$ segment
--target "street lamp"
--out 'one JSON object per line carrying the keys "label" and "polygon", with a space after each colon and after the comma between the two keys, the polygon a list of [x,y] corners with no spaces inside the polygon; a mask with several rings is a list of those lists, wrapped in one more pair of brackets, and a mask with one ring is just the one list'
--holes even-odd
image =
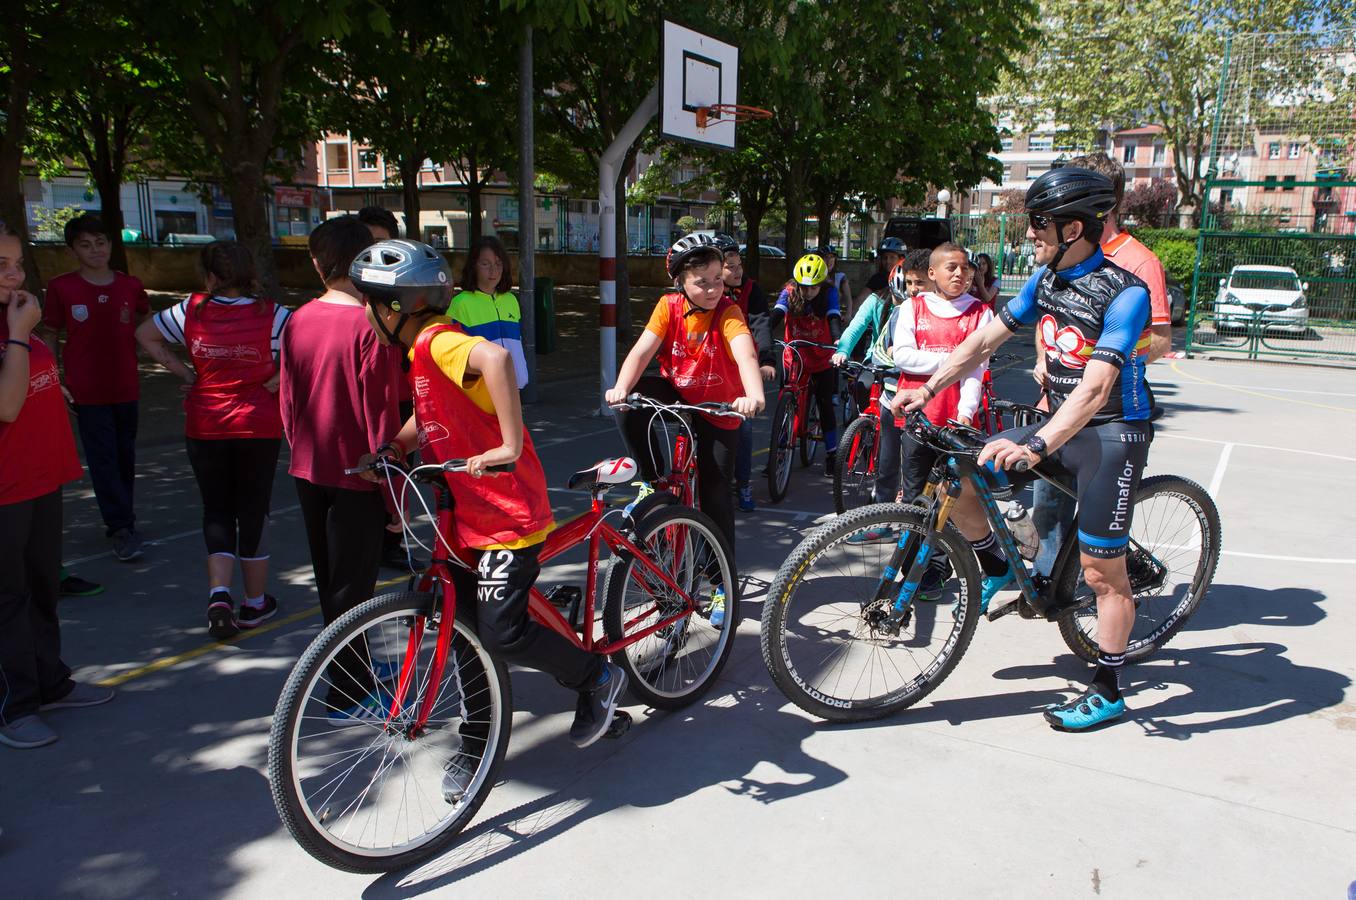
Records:
{"label": "street lamp", "polygon": [[944,188],[937,192],[937,218],[946,218],[947,214],[947,206],[951,199],[951,195],[950,191]]}

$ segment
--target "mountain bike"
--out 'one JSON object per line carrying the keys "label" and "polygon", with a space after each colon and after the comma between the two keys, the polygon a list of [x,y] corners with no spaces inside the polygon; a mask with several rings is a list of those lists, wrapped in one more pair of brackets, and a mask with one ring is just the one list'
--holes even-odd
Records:
{"label": "mountain bike", "polygon": [[[1071,495],[1044,463],[1030,472],[1002,474],[976,463],[985,436],[965,426],[935,426],[916,413],[906,421],[912,436],[941,452],[923,505],[877,504],[854,510],[811,531],[789,556],[773,580],[761,619],[761,648],[765,664],[778,687],[794,704],[815,715],[835,721],[858,721],[886,716],[918,702],[945,680],[967,649],[980,615],[981,572],[971,546],[947,518],[964,481],[974,486],[993,530],[1016,572],[1019,597],[987,611],[990,621],[1016,611],[1022,618],[1055,621],[1066,644],[1081,658],[1093,663],[1098,652],[1094,596],[1083,582],[1076,529],[1069,530],[1050,579],[1035,578],[1022,563],[1018,547],[997,504],[1025,480],[1043,477]],[[1126,652],[1127,660],[1141,660],[1159,649],[1183,627],[1208,592],[1220,555],[1220,519],[1214,502],[1200,485],[1176,475],[1143,478],[1136,493],[1127,564],[1137,614]],[[875,528],[893,529],[899,539],[873,543],[849,542],[856,535]],[[951,572],[929,572],[929,561],[939,553],[949,558]],[[1025,406],[1023,416],[1045,415]]]}
{"label": "mountain bike", "polygon": [[799,348],[806,347],[835,351],[837,346],[802,340],[793,340],[788,342],[774,341],[774,345],[781,346],[791,352],[792,364],[786,371],[784,382],[778,394],[771,423],[771,435],[767,473],[770,499],[779,503],[786,495],[790,482],[792,448],[798,445],[801,464],[805,467],[812,465],[823,441],[823,430],[817,403],[810,402],[809,375]]}
{"label": "mountain bike", "polygon": [[[465,472],[465,460],[420,466],[407,473],[383,458],[375,463],[390,479],[404,478],[403,495],[415,482],[433,486],[437,512],[432,564],[411,590],[377,596],[349,611],[321,631],[294,666],[276,706],[268,747],[268,777],[277,812],[295,840],[316,859],[349,872],[381,872],[408,866],[443,851],[467,827],[495,784],[508,746],[513,705],[507,666],[489,654],[475,632],[474,553],[456,543],[447,474]],[[566,618],[538,588],[532,588],[528,614],[581,649],[610,658],[626,671],[634,697],[657,708],[677,708],[697,700],[712,686],[729,656],[738,616],[738,586],[730,550],[716,525],[701,512],[681,506],[669,492],[639,520],[603,504],[605,492],[635,476],[633,460],[607,459],[570,477],[570,488],[587,488],[592,500],[589,510],[549,534],[539,556],[543,563],[583,544],[588,554],[584,589],[571,585],[579,615]],[[709,589],[722,584],[729,597],[724,627],[713,627],[705,618]],[[618,710],[608,736],[619,736],[631,724],[628,714]],[[599,561],[603,544],[612,553],[599,588]],[[493,550],[478,554],[481,571],[494,566]]]}
{"label": "mountain bike", "polygon": [[858,375],[864,372],[873,376],[866,403],[858,416],[847,425],[840,440],[833,479],[833,492],[835,511],[839,514],[870,502],[877,473],[880,439],[880,402],[886,378],[896,372],[891,368],[865,362],[847,361],[842,366],[854,381]]}

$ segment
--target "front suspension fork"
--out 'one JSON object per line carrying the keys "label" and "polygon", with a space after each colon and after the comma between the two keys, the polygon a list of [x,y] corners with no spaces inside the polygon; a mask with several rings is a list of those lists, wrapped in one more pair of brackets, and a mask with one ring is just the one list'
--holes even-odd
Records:
{"label": "front suspension fork", "polygon": [[907,618],[919,586],[928,569],[928,565],[935,551],[938,536],[945,528],[950,512],[960,493],[960,483],[953,481],[948,483],[938,499],[937,492],[933,493],[932,505],[929,518],[931,524],[925,535],[902,534],[883,573],[871,603],[892,598],[890,618],[901,622]]}

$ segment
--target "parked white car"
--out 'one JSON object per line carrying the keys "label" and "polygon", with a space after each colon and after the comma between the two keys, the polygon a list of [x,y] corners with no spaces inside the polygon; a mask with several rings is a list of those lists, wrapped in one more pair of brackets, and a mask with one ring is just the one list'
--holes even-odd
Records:
{"label": "parked white car", "polygon": [[1307,283],[1302,283],[1294,269],[1281,266],[1255,265],[1240,265],[1233,268],[1228,278],[1220,280],[1215,307],[1215,323],[1218,328],[1248,328],[1260,312],[1264,329],[1304,333],[1308,330]]}

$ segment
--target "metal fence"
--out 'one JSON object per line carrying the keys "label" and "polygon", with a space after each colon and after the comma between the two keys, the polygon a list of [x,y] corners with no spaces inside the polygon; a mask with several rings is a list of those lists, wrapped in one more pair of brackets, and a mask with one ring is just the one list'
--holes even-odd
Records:
{"label": "metal fence", "polygon": [[1000,277],[1000,290],[1003,295],[1015,294],[1030,276],[1036,266],[1034,259],[1034,248],[1026,239],[1026,216],[1022,214],[1000,213],[969,213],[952,216],[953,238],[973,254],[985,253],[993,260]]}

